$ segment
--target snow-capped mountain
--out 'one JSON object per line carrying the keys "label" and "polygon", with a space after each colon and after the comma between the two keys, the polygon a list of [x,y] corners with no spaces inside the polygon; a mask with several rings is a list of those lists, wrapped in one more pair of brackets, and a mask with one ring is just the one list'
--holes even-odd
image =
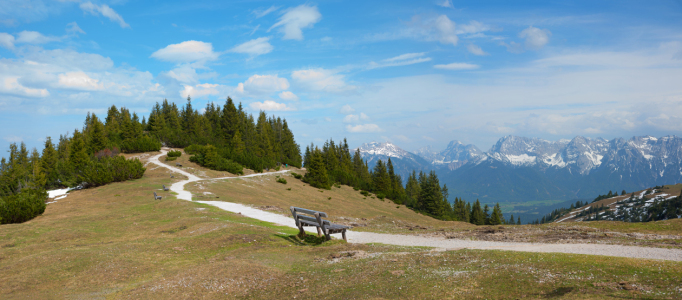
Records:
{"label": "snow-capped mountain", "polygon": [[390,157],[396,173],[400,175],[405,182],[414,169],[417,173],[423,171],[427,171],[431,169],[430,163],[419,156],[410,152],[404,150],[389,142],[382,143],[374,142],[366,143],[359,147],[359,149],[363,159],[367,161],[367,163],[371,171],[379,160],[387,162]]}
{"label": "snow-capped mountain", "polygon": [[405,180],[412,171],[425,171],[436,170],[442,182],[447,184],[451,195],[473,200],[478,198],[485,202],[502,201],[559,200],[583,199],[612,190],[638,190],[651,186],[682,182],[682,138],[675,136],[658,137],[646,136],[608,140],[597,138],[576,137],[571,140],[548,141],[542,139],[513,136],[507,136],[502,138],[485,153],[472,145],[465,145],[458,141],[451,141],[445,150],[438,151],[428,146],[420,149],[414,154],[404,150],[391,143],[368,143],[360,147],[363,158],[367,160],[371,169],[379,159],[386,161],[390,157],[396,170]]}
{"label": "snow-capped mountain", "polygon": [[438,152],[434,151],[431,146],[427,146],[416,151],[416,154],[427,160],[436,167],[443,166],[450,170],[457,169],[468,162],[478,158],[484,154],[483,152],[473,145],[465,145],[459,141],[453,140],[448,145],[445,150]]}

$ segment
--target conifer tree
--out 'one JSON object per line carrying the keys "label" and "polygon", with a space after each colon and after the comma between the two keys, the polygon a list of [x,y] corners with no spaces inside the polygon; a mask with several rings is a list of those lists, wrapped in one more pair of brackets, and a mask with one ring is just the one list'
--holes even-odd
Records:
{"label": "conifer tree", "polygon": [[385,195],[390,192],[391,181],[385,166],[383,162],[380,159],[375,166],[372,174],[374,187],[377,193],[381,193]]}
{"label": "conifer tree", "polygon": [[490,220],[489,207],[486,203],[484,206],[484,210],[483,211],[485,220],[485,224],[488,225],[490,224]]}
{"label": "conifer tree", "polygon": [[75,130],[72,139],[69,159],[69,163],[73,169],[75,174],[78,181],[82,181],[84,172],[88,165],[89,159],[87,152],[87,148],[84,141],[83,136],[78,130]]}
{"label": "conifer tree", "polygon": [[311,158],[309,166],[306,166],[307,171],[305,175],[303,180],[309,184],[314,187],[325,189],[330,189],[331,185],[324,162],[323,156],[321,151],[317,148],[311,152]]}
{"label": "conifer tree", "polygon": [[521,225],[520,216],[517,216],[517,225]]}
{"label": "conifer tree", "polygon": [[107,139],[105,133],[105,128],[103,124],[99,120],[95,114],[92,114],[91,124],[92,128],[89,134],[88,145],[88,153],[93,154],[105,148],[107,144]]}
{"label": "conifer tree", "polygon": [[503,219],[503,215],[500,207],[498,202],[495,206],[494,205],[493,211],[490,217],[490,222],[489,220],[490,225],[498,225],[502,223]]}
{"label": "conifer tree", "polygon": [[485,219],[486,219],[480,205],[478,198],[475,203],[473,205],[471,209],[470,219],[470,223],[477,225],[485,225]]}
{"label": "conifer tree", "polygon": [[48,188],[57,186],[58,182],[58,175],[57,166],[58,154],[52,142],[51,137],[46,137],[46,139],[43,150],[41,160],[42,169],[44,170],[46,179],[46,186]]}

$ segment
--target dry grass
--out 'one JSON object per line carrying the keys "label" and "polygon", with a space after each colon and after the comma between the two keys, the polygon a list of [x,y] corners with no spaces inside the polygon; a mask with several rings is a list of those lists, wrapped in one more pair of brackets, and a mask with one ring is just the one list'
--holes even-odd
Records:
{"label": "dry grass", "polygon": [[[682,296],[682,286],[678,278],[682,272],[682,263],[579,255],[467,250],[436,252],[421,248],[347,244],[342,241],[325,242],[310,236],[303,240],[295,236],[296,230],[274,226],[202,204],[174,199],[171,194],[159,190],[161,184],[171,184],[170,171],[150,166],[144,177],[138,180],[112,184],[94,189],[75,191],[66,198],[49,205],[43,215],[24,224],[0,225],[0,299],[198,299],[250,298],[255,299],[309,298],[330,299],[491,299],[536,298],[588,299],[621,298],[678,299]],[[356,213],[370,217],[372,213],[421,222],[423,216],[408,215],[387,202],[374,199]],[[243,192],[251,191],[253,199],[278,193],[284,195],[295,180],[286,185],[275,183],[270,187],[243,187]],[[350,202],[355,191],[341,188],[311,202],[296,202],[302,204],[324,203],[329,195],[341,199],[345,192]],[[353,208],[331,209],[330,214],[354,216]],[[152,199],[153,190],[165,197],[160,202]],[[311,191],[302,194],[313,197],[318,191],[307,186]]]}
{"label": "dry grass", "polygon": [[[312,187],[288,174],[274,174],[272,175],[249,178],[203,181],[186,185],[185,189],[191,191],[197,200],[218,200],[246,204],[290,216],[289,206],[294,206],[327,212],[333,222],[352,225],[356,231],[366,231],[400,233],[435,231],[442,229],[455,230],[471,229],[477,227],[466,222],[455,222],[441,221],[415,212],[403,205],[397,205],[388,199],[382,200],[375,197],[366,197],[348,186],[334,187],[330,190],[323,190]],[[284,184],[276,182],[277,176],[284,177],[288,183]]]}

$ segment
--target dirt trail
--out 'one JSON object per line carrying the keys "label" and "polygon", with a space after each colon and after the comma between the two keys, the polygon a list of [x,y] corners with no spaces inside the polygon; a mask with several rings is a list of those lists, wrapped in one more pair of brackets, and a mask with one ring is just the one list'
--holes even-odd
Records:
{"label": "dirt trail", "polygon": [[[489,250],[501,250],[530,252],[561,253],[596,255],[665,260],[682,261],[682,250],[674,249],[654,248],[630,246],[591,244],[553,244],[531,243],[518,243],[448,239],[440,237],[430,237],[409,235],[387,234],[349,231],[347,235],[348,241],[352,243],[375,243],[405,246],[419,246],[434,247],[439,250],[459,249],[463,248]],[[220,201],[196,201],[214,206],[230,212],[239,213],[248,217],[284,226],[295,228],[293,219],[285,216],[253,208],[242,204]],[[237,177],[228,177],[203,179],[177,168],[161,163],[158,158],[166,154],[166,150],[162,150],[162,153],[150,158],[150,162],[186,176],[189,178],[173,184],[169,189],[178,194],[176,198],[185,200],[192,201],[192,194],[184,189],[185,184],[196,181],[230,179],[252,177],[287,172],[287,170],[269,173],[254,174]]]}

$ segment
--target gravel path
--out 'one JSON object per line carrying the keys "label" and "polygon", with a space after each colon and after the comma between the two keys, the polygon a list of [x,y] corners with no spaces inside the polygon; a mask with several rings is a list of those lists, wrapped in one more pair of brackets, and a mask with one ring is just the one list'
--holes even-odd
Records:
{"label": "gravel path", "polygon": [[[682,250],[630,246],[591,244],[555,244],[499,242],[450,239],[409,235],[386,234],[376,233],[347,231],[347,240],[352,243],[377,243],[404,246],[421,246],[432,247],[442,250],[467,248],[472,249],[518,251],[530,252],[561,253],[582,254],[637,258],[682,261]],[[273,223],[278,225],[296,228],[292,218],[277,214],[253,208],[242,204],[220,201],[195,201],[201,203],[208,204],[230,212],[239,213],[248,217]],[[228,179],[261,176],[275,173],[254,174],[244,176],[203,179],[177,168],[169,166],[160,162],[159,157],[165,155],[166,151],[162,149],[162,153],[151,158],[150,162],[187,176],[189,180],[184,180],[173,184],[169,189],[178,194],[177,199],[192,201],[192,196],[190,192],[184,190],[184,185],[191,182],[206,180]],[[316,235],[316,231],[308,231]],[[276,173],[285,173],[287,170]]]}

